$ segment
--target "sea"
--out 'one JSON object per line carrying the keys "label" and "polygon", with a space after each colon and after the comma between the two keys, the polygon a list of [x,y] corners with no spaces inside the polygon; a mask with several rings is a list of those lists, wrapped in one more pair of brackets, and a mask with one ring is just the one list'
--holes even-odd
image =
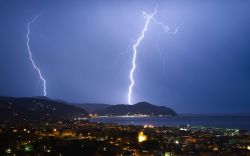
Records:
{"label": "sea", "polygon": [[241,129],[248,130],[249,133],[250,131],[250,115],[237,115],[206,115],[182,115],[178,116],[158,117],[102,117],[92,118],[89,120],[93,122],[110,123],[114,123],[122,125],[150,125],[157,126],[176,127],[185,125],[196,126],[204,126],[218,128],[224,128]]}

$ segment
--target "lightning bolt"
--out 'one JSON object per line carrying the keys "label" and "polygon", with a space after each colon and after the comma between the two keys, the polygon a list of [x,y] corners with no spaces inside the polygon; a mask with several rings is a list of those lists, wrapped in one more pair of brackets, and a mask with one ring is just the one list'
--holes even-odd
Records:
{"label": "lightning bolt", "polygon": [[43,95],[45,96],[47,95],[46,88],[46,81],[42,74],[40,69],[39,68],[35,63],[33,59],[33,58],[30,46],[29,47],[30,39],[30,25],[36,21],[36,19],[40,16],[36,15],[38,16],[35,16],[32,20],[27,23],[27,35],[26,33],[27,43],[26,41],[27,49],[29,54],[29,58],[32,64],[34,69],[37,71],[41,81],[43,82]]}
{"label": "lightning bolt", "polygon": [[133,52],[132,67],[130,71],[129,77],[130,81],[129,89],[128,94],[128,102],[129,106],[131,104],[131,100],[132,90],[134,86],[135,83],[134,78],[134,74],[136,67],[137,48],[139,46],[145,35],[146,30],[147,31],[149,23],[152,21],[161,26],[162,28],[165,32],[173,35],[173,34],[177,33],[178,29],[176,28],[174,32],[171,32],[169,27],[164,25],[163,23],[156,20],[154,16],[157,14],[158,4],[158,2],[155,8],[153,13],[149,14],[143,11],[142,13],[144,17],[146,20],[144,27],[139,36],[136,40],[133,46]]}

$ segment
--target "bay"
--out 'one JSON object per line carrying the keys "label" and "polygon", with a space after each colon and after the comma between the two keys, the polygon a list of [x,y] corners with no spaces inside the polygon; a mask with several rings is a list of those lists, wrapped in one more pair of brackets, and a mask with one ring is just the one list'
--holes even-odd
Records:
{"label": "bay", "polygon": [[218,115],[214,116],[192,115],[184,115],[186,116],[182,116],[160,117],[102,117],[92,118],[89,120],[93,122],[110,123],[116,123],[122,125],[149,125],[160,126],[173,127],[185,125],[196,126],[203,126],[219,128],[227,128],[242,129],[250,131],[250,116],[230,116]]}

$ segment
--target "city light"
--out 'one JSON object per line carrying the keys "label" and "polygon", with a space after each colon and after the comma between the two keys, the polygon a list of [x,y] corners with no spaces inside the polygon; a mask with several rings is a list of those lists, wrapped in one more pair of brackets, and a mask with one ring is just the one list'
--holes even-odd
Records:
{"label": "city light", "polygon": [[4,151],[8,154],[11,154],[12,152],[13,151],[9,148]]}

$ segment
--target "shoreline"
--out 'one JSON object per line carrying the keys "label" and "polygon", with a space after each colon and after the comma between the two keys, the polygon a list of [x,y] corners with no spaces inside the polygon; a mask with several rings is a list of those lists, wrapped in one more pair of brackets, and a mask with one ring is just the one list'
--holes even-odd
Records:
{"label": "shoreline", "polygon": [[108,123],[115,123],[121,125],[152,125],[156,127],[179,127],[184,125],[196,126],[200,126],[218,128],[233,129],[246,130],[250,133],[250,121],[250,117],[246,116],[240,116],[236,117],[232,116],[174,116],[160,117],[156,116],[138,117],[130,117],[108,116],[102,117],[104,116],[101,117],[89,118],[89,121],[93,122]]}

